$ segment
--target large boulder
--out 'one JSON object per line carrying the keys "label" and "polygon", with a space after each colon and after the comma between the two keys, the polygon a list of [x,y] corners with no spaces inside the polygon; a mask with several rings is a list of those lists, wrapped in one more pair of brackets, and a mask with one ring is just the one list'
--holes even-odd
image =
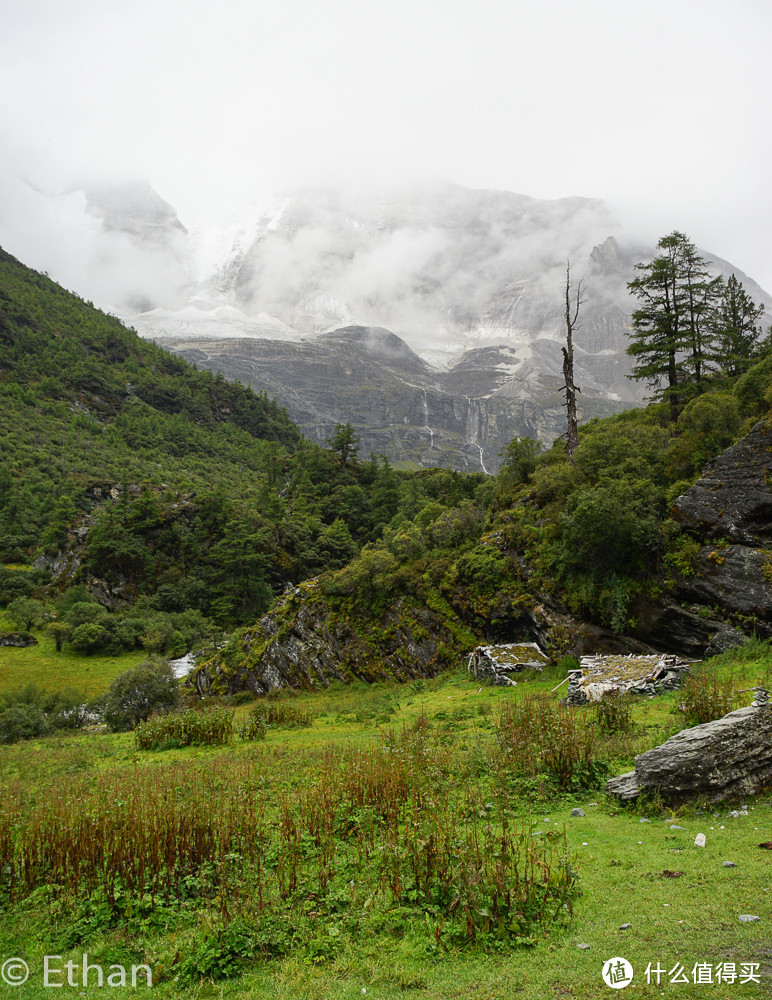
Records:
{"label": "large boulder", "polygon": [[0,634],[0,646],[5,647],[27,648],[38,644],[38,640],[29,632],[14,633],[10,632],[4,632]]}
{"label": "large boulder", "polygon": [[676,803],[691,799],[701,799],[713,803],[757,793],[772,785],[772,706],[768,704],[739,709],[720,719],[680,731],[660,746],[636,757],[635,770],[606,782],[606,792],[625,801],[633,800],[643,791],[658,792],[664,801]]}

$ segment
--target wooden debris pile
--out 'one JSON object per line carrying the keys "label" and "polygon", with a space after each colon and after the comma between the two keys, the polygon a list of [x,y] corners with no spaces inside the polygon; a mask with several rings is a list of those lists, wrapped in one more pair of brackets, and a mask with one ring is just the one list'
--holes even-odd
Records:
{"label": "wooden debris pile", "polygon": [[541,670],[550,663],[550,659],[536,643],[524,642],[513,644],[477,646],[468,659],[468,670],[476,679],[483,680],[499,686],[513,686],[518,683],[511,675],[527,669]]}
{"label": "wooden debris pile", "polygon": [[580,667],[569,672],[567,702],[573,705],[600,701],[608,693],[619,694],[630,692],[639,694],[654,695],[663,690],[670,690],[680,687],[682,675],[689,670],[692,662],[682,660],[671,654],[631,655],[610,655],[598,654],[581,658]]}

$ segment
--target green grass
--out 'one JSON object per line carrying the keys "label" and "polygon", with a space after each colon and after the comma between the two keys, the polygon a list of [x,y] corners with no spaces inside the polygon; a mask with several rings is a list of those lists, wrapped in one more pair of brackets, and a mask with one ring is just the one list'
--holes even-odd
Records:
{"label": "green grass", "polygon": [[[415,996],[431,1000],[609,996],[600,974],[604,960],[620,955],[630,960],[636,971],[634,996],[757,997],[771,994],[772,854],[756,845],[772,839],[772,805],[767,794],[748,800],[749,816],[732,818],[728,806],[702,813],[695,807],[671,811],[621,810],[598,790],[557,797],[537,785],[510,800],[512,823],[543,831],[566,829],[572,867],[579,875],[572,921],[544,925],[528,947],[466,946],[457,942],[437,947],[422,921],[391,911],[355,935],[344,904],[321,915],[311,934],[283,956],[246,962],[227,979],[182,985],[162,977],[153,991],[159,998],[196,997],[344,1000]],[[75,787],[94,788],[100,780],[122,780],[136,769],[149,780],[174,767],[182,786],[198,787],[205,774],[222,775],[235,766],[260,788],[270,816],[281,801],[296,802],[318,781],[331,746],[343,761],[353,749],[368,750],[422,718],[430,725],[432,754],[448,762],[451,789],[477,785],[484,794],[497,795],[495,725],[504,702],[549,691],[559,680],[546,671],[508,689],[481,687],[461,672],[402,686],[388,684],[339,686],[315,695],[285,693],[269,700],[313,711],[312,726],[288,730],[269,727],[264,743],[139,753],[130,734],[66,734],[0,749],[0,787],[19,785],[19,795],[33,803],[52,795],[73,797]],[[38,973],[42,953],[78,959],[85,949],[92,961],[130,963],[203,948],[217,936],[218,906],[166,909],[160,905],[131,934],[120,926],[100,926],[97,910],[82,903],[60,911],[40,892],[3,908],[0,959],[20,954],[32,965],[34,981],[6,993],[25,1000],[47,996]],[[630,768],[634,753],[660,742],[679,725],[672,712],[678,693],[634,702],[635,733],[609,739],[603,746],[616,774]],[[668,971],[679,962],[690,976],[694,963],[758,962],[763,969],[762,986],[679,984],[646,985],[646,964],[659,961]],[[769,674],[770,647],[760,644],[742,654],[717,658],[714,669],[745,687]],[[740,913],[758,914],[761,923],[739,924]],[[696,832],[706,833],[706,848],[694,847]],[[238,706],[236,720],[246,718],[253,705]],[[97,998],[102,991],[79,987],[78,994]],[[569,817],[575,804],[585,809],[584,818]],[[684,873],[678,878],[662,877],[665,871]]]}
{"label": "green grass", "polygon": [[0,647],[0,692],[15,690],[29,684],[36,684],[45,689],[58,691],[70,688],[83,692],[87,699],[97,697],[105,692],[115,677],[145,659],[147,655],[143,650],[128,652],[115,656],[94,655],[86,656],[67,648],[57,653],[53,639],[40,632],[32,632],[39,641],[37,645],[26,648]]}

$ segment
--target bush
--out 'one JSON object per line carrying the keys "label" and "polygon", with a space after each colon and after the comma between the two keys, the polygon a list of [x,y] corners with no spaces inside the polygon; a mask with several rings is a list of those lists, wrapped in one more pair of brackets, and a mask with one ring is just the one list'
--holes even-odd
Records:
{"label": "bush", "polygon": [[696,668],[682,687],[680,700],[673,710],[674,714],[681,715],[684,725],[688,727],[719,719],[738,706],[738,697],[735,684],[731,679],[721,680],[714,671],[704,668]]}
{"label": "bush", "polygon": [[240,706],[254,702],[257,696],[252,690],[244,690],[243,691],[239,691],[234,694],[231,699],[231,703],[235,706]]}
{"label": "bush", "polygon": [[27,632],[39,625],[49,616],[44,604],[37,600],[26,597],[18,597],[10,602],[7,608],[7,613],[12,622],[20,629]]}
{"label": "bush", "polygon": [[45,713],[38,706],[22,703],[17,703],[11,705],[0,714],[0,743],[8,744],[45,735],[50,731],[51,727]]}
{"label": "bush", "polygon": [[129,731],[155,713],[171,711],[178,706],[180,697],[178,683],[167,661],[153,656],[115,678],[110,687],[104,702],[102,714],[105,721],[112,731]]}
{"label": "bush", "polygon": [[251,714],[248,718],[238,725],[237,730],[237,734],[240,740],[245,741],[256,741],[265,739],[267,731],[266,723],[262,717]]}
{"label": "bush", "polygon": [[634,726],[631,709],[631,695],[610,692],[605,694],[602,700],[594,705],[594,714],[599,731],[605,735],[630,732]]}
{"label": "bush", "polygon": [[111,636],[108,630],[98,623],[85,623],[76,627],[71,634],[70,643],[75,650],[85,653],[93,653],[104,648],[111,641]]}
{"label": "bush", "polygon": [[595,748],[596,728],[585,714],[543,696],[531,696],[518,703],[506,702],[496,724],[496,735],[499,746],[499,764],[517,777],[533,778],[546,777],[562,791],[596,787],[609,771],[607,763],[597,758]]}
{"label": "bush", "polygon": [[568,568],[595,575],[620,574],[631,575],[651,564],[660,543],[660,521],[664,511],[664,501],[658,490],[648,481],[608,481],[574,491],[558,519],[561,530],[561,561]]}
{"label": "bush", "polygon": [[23,688],[0,696],[0,719],[6,720],[0,723],[0,742],[10,742],[39,736],[56,729],[79,729],[91,718],[83,693],[69,689],[59,692],[47,691],[32,683]]}
{"label": "bush", "polygon": [[314,716],[312,711],[297,705],[285,703],[259,703],[250,711],[250,718],[262,721],[263,725],[287,729],[292,728],[309,727],[313,724]]}
{"label": "bush", "polygon": [[221,707],[203,711],[190,710],[152,717],[138,725],[134,734],[137,745],[140,750],[168,749],[198,745],[221,745],[229,743],[233,734],[233,712]]}

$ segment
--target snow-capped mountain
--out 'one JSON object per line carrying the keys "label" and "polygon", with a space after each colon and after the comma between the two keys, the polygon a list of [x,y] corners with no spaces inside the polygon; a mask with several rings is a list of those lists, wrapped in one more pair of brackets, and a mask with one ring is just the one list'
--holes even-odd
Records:
{"label": "snow-capped mountain", "polygon": [[[632,302],[626,287],[637,261],[649,259],[655,249],[631,242],[600,201],[580,198],[545,201],[502,191],[474,191],[445,183],[375,197],[325,190],[305,191],[246,206],[219,220],[181,216],[147,185],[93,186],[62,196],[36,194],[54,225],[66,226],[72,243],[63,283],[126,319],[138,332],[275,396],[309,436],[324,443],[337,423],[351,421],[362,439],[362,450],[383,452],[391,459],[481,469],[495,469],[499,449],[515,434],[536,434],[548,442],[565,427],[560,394],[566,264],[570,260],[573,283],[584,280],[585,297],[575,338],[580,404],[585,418],[639,404],[644,390],[628,380],[627,346]],[[772,307],[772,299],[744,274],[736,272],[753,298]],[[704,252],[720,273],[737,270]]]}

